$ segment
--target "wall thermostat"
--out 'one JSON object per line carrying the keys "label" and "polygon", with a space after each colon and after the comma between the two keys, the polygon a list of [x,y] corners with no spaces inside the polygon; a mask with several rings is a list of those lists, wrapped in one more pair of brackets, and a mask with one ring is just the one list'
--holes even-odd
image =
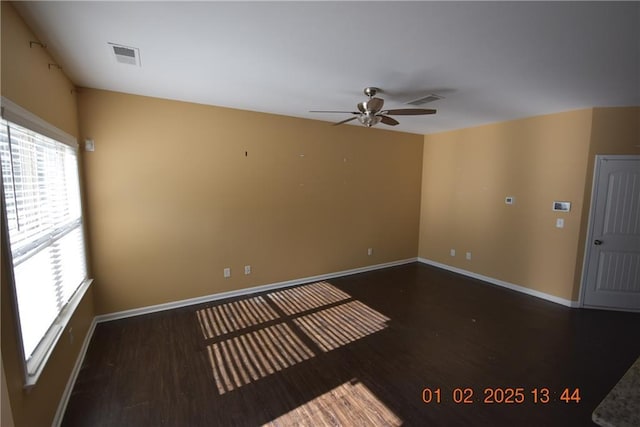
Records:
{"label": "wall thermostat", "polygon": [[571,206],[571,202],[561,201],[554,201],[553,204],[553,211],[568,212],[570,211]]}
{"label": "wall thermostat", "polygon": [[516,199],[512,196],[509,196],[505,197],[505,204],[510,205],[514,204],[515,200]]}

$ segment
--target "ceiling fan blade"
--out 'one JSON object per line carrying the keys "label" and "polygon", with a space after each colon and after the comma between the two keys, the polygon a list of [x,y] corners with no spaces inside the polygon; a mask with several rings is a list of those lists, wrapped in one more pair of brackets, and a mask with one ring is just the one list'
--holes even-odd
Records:
{"label": "ceiling fan blade", "polygon": [[382,112],[383,114],[394,115],[418,115],[435,114],[437,110],[433,109],[395,109],[393,110],[386,110]]}
{"label": "ceiling fan blade", "polygon": [[313,113],[334,113],[353,114],[360,114],[359,112],[347,111],[343,111],[325,110],[311,110],[308,112]]}
{"label": "ceiling fan blade", "polygon": [[384,104],[384,100],[380,98],[372,98],[367,101],[363,103],[364,106],[368,112],[374,113],[378,113],[382,108]]}
{"label": "ceiling fan blade", "polygon": [[394,126],[398,125],[399,123],[398,121],[388,116],[384,115],[377,115],[381,118],[381,122],[387,125]]}
{"label": "ceiling fan blade", "polygon": [[[332,126],[337,126],[348,122],[356,119],[358,117],[356,116],[349,118],[339,122],[333,124]],[[357,114],[356,112],[355,114]]]}

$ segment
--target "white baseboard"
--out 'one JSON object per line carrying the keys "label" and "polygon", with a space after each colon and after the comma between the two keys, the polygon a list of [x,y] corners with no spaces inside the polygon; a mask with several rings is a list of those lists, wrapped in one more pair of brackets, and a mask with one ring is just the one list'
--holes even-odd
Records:
{"label": "white baseboard", "polygon": [[222,299],[245,295],[308,283],[377,270],[406,264],[416,262],[418,258],[407,259],[357,268],[348,270],[280,282],[225,292],[213,294],[161,304],[154,305],[96,316],[97,323],[137,316],[203,303],[214,301]]}
{"label": "white baseboard", "polygon": [[58,405],[58,407],[51,426],[59,427],[63,419],[70,396],[81,368],[97,323],[96,318],[94,317],[82,345],[74,366],[68,380]]}
{"label": "white baseboard", "polygon": [[532,296],[572,308],[579,307],[579,301],[572,301],[549,294],[514,284],[490,277],[475,273],[465,270],[427,259],[418,257],[417,261],[422,263],[440,268],[476,279]]}

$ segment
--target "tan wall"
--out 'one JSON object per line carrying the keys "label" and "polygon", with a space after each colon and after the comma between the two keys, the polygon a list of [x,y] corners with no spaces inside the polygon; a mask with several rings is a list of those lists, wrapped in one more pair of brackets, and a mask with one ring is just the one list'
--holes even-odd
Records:
{"label": "tan wall", "polygon": [[[576,263],[581,256],[578,252],[583,206],[585,172],[588,161],[592,115],[592,109],[524,119],[425,136],[423,168],[422,201],[419,256],[431,260],[570,300],[575,298],[574,290]],[[572,201],[571,213],[552,212],[553,200]],[[565,218],[565,226],[562,230],[555,227],[556,218]],[[515,205],[507,206],[504,202],[506,196],[515,196]],[[467,251],[473,252],[469,262],[464,258]],[[451,247],[458,252],[454,258],[449,255]]]}
{"label": "tan wall", "polygon": [[584,192],[585,208],[582,213],[582,223],[578,248],[578,259],[576,264],[574,290],[573,296],[574,300],[578,300],[580,289],[585,247],[585,242],[588,231],[588,220],[593,181],[593,177],[595,161],[595,156],[599,154],[612,154],[616,155],[627,154],[640,154],[640,107],[622,107],[620,108],[594,108],[591,130],[591,137],[588,161],[585,172],[585,183]]}
{"label": "tan wall", "polygon": [[50,69],[49,64],[56,63],[54,59],[50,57],[47,51],[38,45],[31,47],[29,42],[38,40],[22,20],[10,3],[2,0],[2,24],[1,35],[2,39],[1,84],[2,96],[7,97],[32,113],[44,119],[51,124],[72,135],[77,135],[78,131],[76,97],[74,91],[74,86],[61,70],[54,67]]}
{"label": "tan wall", "polygon": [[[417,256],[423,136],[349,126],[333,127],[323,122],[185,103],[82,88],[79,95],[81,136],[95,139],[96,151],[85,155],[87,189],[97,308],[101,314],[409,258]],[[223,279],[223,268],[232,268],[232,278]],[[243,265],[252,265],[252,275],[244,276]],[[373,256],[366,256],[368,247],[374,248]]]}
{"label": "tan wall", "polygon": [[[75,340],[71,344],[66,333],[54,350],[37,384],[28,392],[23,390],[23,378],[9,290],[6,265],[8,265],[7,251],[2,247],[1,304],[1,337],[2,359],[13,418],[16,426],[34,427],[51,425],[59,401],[94,315],[92,289],[88,291],[68,326],[74,329]],[[57,127],[73,135],[78,134],[76,101],[72,83],[57,69],[49,70],[48,63],[54,62],[41,47],[29,48],[29,40],[37,40],[16,13],[11,4],[2,1],[1,18],[1,94]],[[8,409],[3,401],[2,410]]]}

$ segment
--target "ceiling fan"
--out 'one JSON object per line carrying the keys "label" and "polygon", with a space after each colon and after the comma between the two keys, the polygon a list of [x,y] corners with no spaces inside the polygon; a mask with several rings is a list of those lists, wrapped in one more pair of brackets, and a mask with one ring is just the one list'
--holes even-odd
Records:
{"label": "ceiling fan", "polygon": [[384,100],[375,96],[381,89],[374,87],[365,87],[364,94],[370,98],[366,101],[357,104],[358,111],[332,111],[314,110],[309,112],[314,113],[338,113],[351,114],[355,116],[333,124],[335,126],[349,122],[356,119],[366,127],[371,127],[381,122],[386,125],[395,126],[400,122],[389,116],[396,115],[418,115],[435,114],[437,110],[431,109],[399,109],[383,110]]}

